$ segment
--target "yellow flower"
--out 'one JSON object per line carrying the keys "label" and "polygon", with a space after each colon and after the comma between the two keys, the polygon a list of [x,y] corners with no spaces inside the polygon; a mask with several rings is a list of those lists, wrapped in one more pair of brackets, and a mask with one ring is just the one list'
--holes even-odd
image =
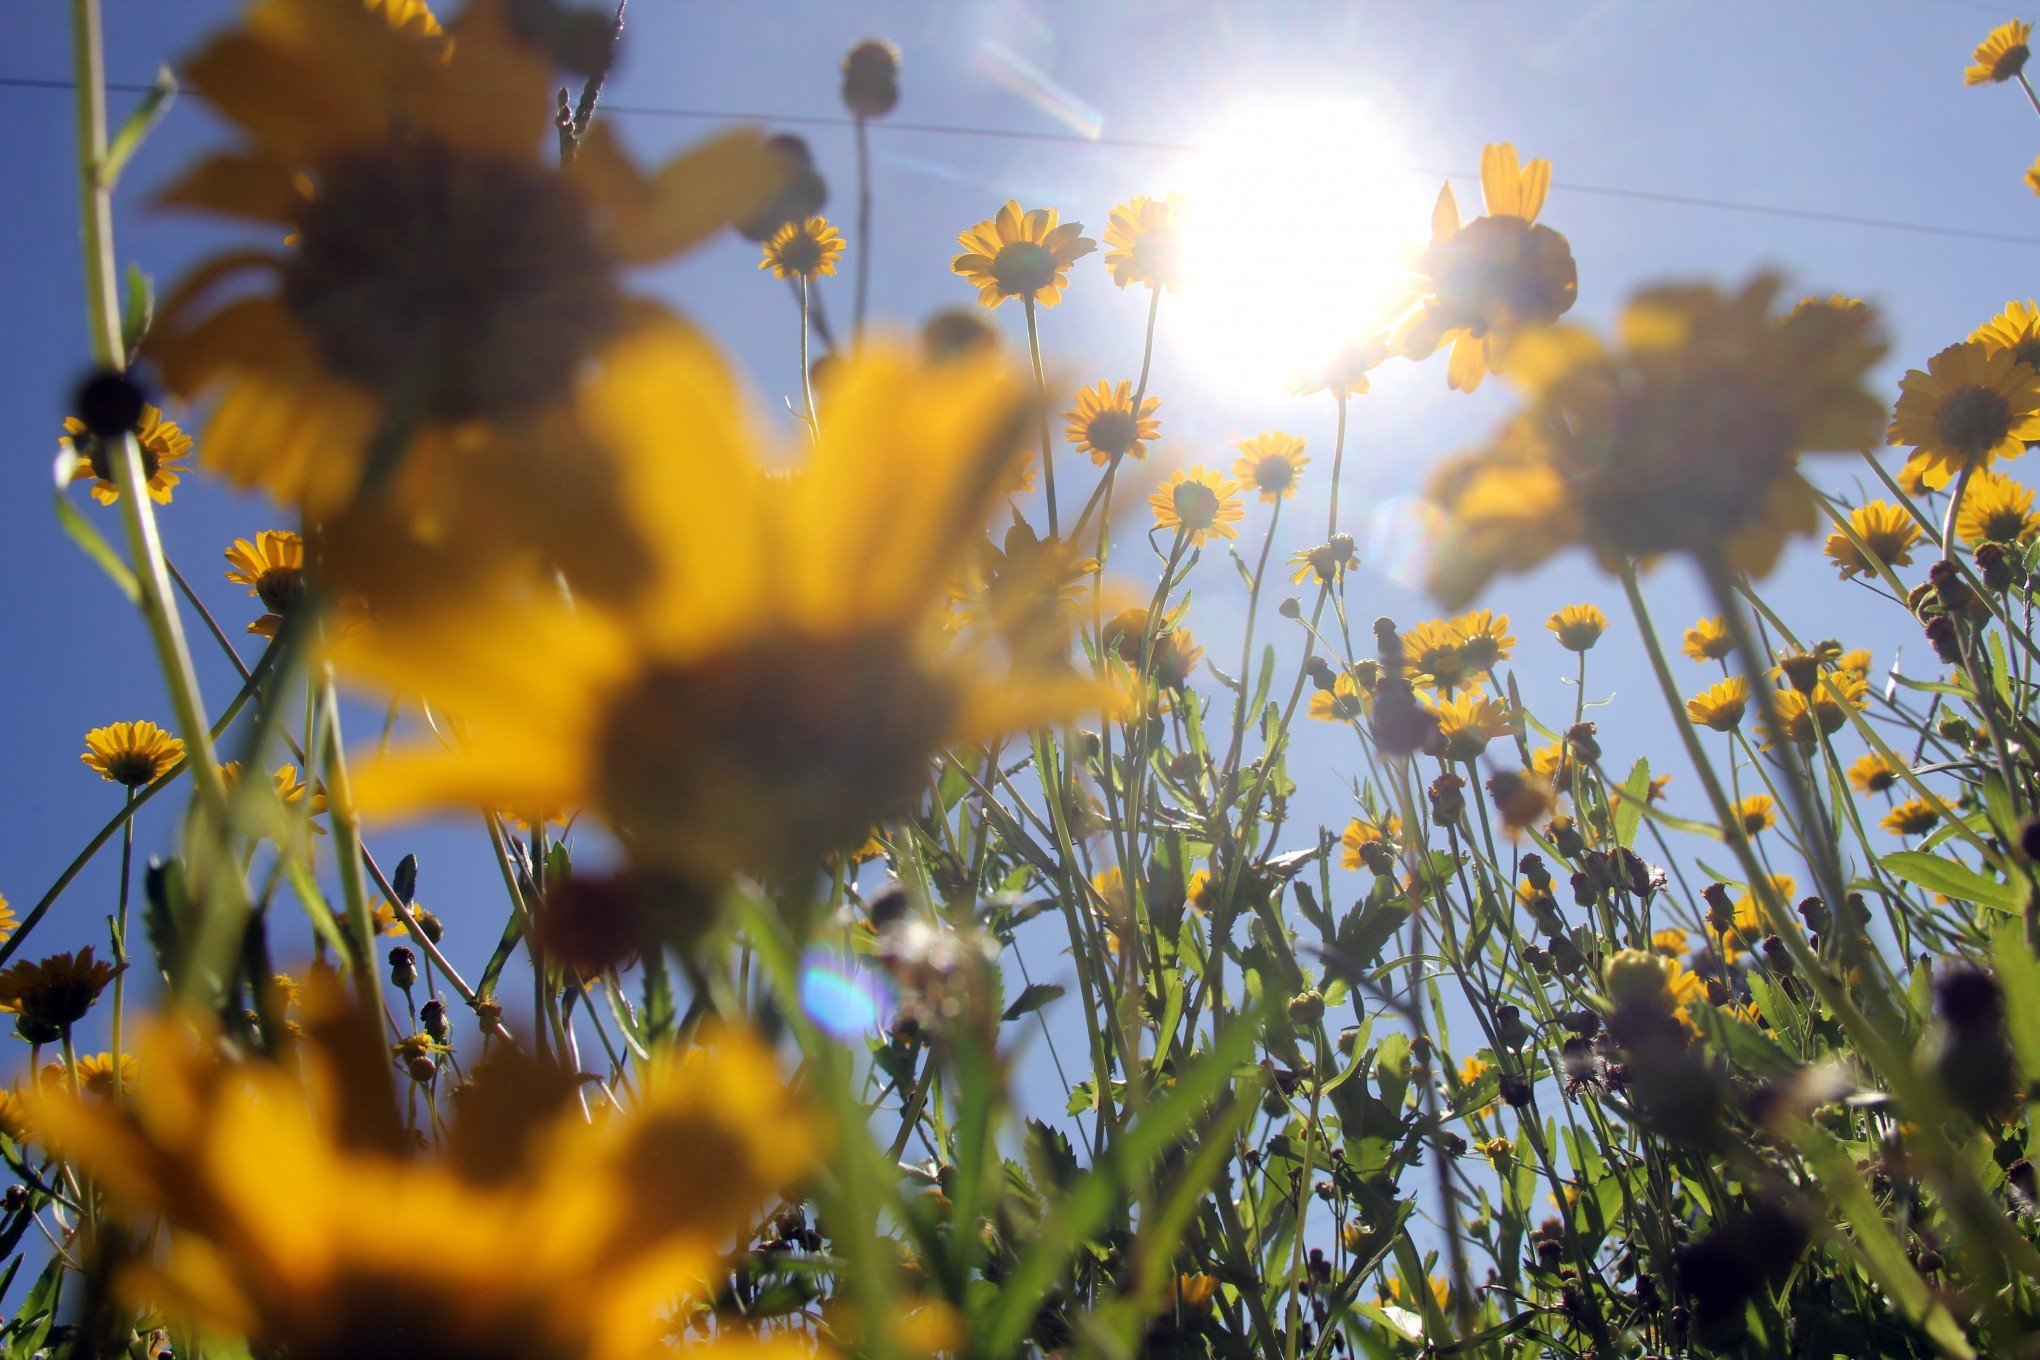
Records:
{"label": "yellow flower", "polygon": [[[18,1013],[24,1020],[53,1029],[64,1028],[83,1018],[104,988],[111,983],[118,970],[114,962],[95,960],[91,946],[81,950],[52,956],[40,961],[18,961],[0,972],[0,1010]],[[56,1038],[53,1033],[41,1041]]]}
{"label": "yellow flower", "polygon": [[844,238],[834,226],[821,216],[811,216],[802,221],[785,223],[764,242],[760,270],[771,270],[778,279],[812,278],[834,275],[837,261],[845,249]]}
{"label": "yellow flower", "polygon": [[1290,557],[1291,583],[1300,585],[1313,579],[1322,584],[1335,584],[1358,560],[1356,544],[1350,535],[1336,535],[1326,543],[1298,551]]}
{"label": "yellow flower", "polygon": [[1512,655],[1516,640],[1509,632],[1509,616],[1488,610],[1478,610],[1459,616],[1452,621],[1452,628],[1459,641],[1459,649],[1462,662],[1469,671],[1484,674],[1491,671],[1496,664]]}
{"label": "yellow flower", "polygon": [[1216,1295],[1220,1282],[1217,1277],[1201,1274],[1181,1274],[1172,1278],[1169,1284],[1167,1302],[1170,1307],[1182,1308],[1187,1311],[1207,1309]]}
{"label": "yellow flower", "polygon": [[2015,458],[2024,452],[2026,440],[2040,440],[2040,375],[2009,348],[1994,348],[1982,340],[1949,346],[1929,359],[1927,370],[1909,370],[1900,381],[1901,393],[1889,425],[1888,442],[1915,449],[1907,465],[1928,489],[1941,489],[1968,465],[1988,467],[1995,458]]}
{"label": "yellow flower", "polygon": [[[1773,696],[1779,728],[1796,745],[1804,749],[1813,748],[1821,735],[1833,735],[1847,723],[1845,704],[1858,710],[1868,707],[1868,685],[1863,676],[1855,672],[1831,669],[1821,672],[1822,683],[1811,696],[1792,688],[1779,689]],[[1779,732],[1766,726],[1761,744],[1768,749],[1777,742]],[[1840,690],[1840,701],[1831,691]]]}
{"label": "yellow flower", "polygon": [[2040,530],[2040,517],[2033,513],[2034,491],[1994,469],[1984,469],[1973,473],[1957,514],[1956,531],[1960,540],[1974,545],[1986,541],[2022,544],[2030,543]]}
{"label": "yellow flower", "polygon": [[1709,287],[1661,287],[1643,292],[1625,308],[1614,349],[1579,327],[1559,326],[1524,333],[1511,342],[1503,371],[1527,401],[1487,447],[1434,473],[1428,494],[1445,518],[1430,585],[1448,603],[1467,600],[1497,574],[1527,571],[1568,545],[1587,546],[1611,572],[1636,559],[1687,552],[1757,577],[1770,571],[1789,536],[1814,532],[1819,514],[1815,494],[1797,467],[1803,452],[1868,449],[1884,407],[1863,383],[1883,349],[1867,309],[1809,308],[1779,319],[1770,313],[1779,280],[1764,274],[1732,294]]}
{"label": "yellow flower", "polygon": [[1134,417],[1132,383],[1123,381],[1115,385],[1102,381],[1078,392],[1072,409],[1065,413],[1065,435],[1079,451],[1091,454],[1093,464],[1102,466],[1122,456],[1144,458],[1148,441],[1156,438],[1160,427],[1155,415],[1160,402],[1154,397],[1143,397],[1138,420]]}
{"label": "yellow flower", "polygon": [[989,624],[1013,647],[1057,655],[1065,649],[1075,611],[1087,596],[1089,578],[1097,571],[1097,560],[1059,539],[1039,537],[1030,525],[1016,517],[998,545],[988,538],[979,540],[949,592],[953,622],[960,627]]}
{"label": "yellow flower", "polygon": [[1119,288],[1140,284],[1176,292],[1181,282],[1179,244],[1183,206],[1179,195],[1172,193],[1159,200],[1138,196],[1112,209],[1104,236],[1105,250],[1104,260]]}
{"label": "yellow flower", "polygon": [[1486,215],[1462,226],[1450,184],[1442,187],[1432,218],[1432,240],[1416,267],[1428,291],[1418,310],[1398,329],[1397,348],[1410,359],[1426,359],[1443,343],[1449,342],[1448,383],[1455,390],[1471,392],[1496,368],[1499,347],[1528,328],[1551,324],[1571,308],[1577,293],[1577,270],[1566,237],[1535,222],[1549,186],[1551,163],[1539,158],[1520,165],[1513,144],[1487,144],[1481,158],[1481,182]]}
{"label": "yellow flower", "polygon": [[409,1],[377,7],[317,0],[263,0],[186,63],[182,76],[240,134],[237,144],[190,167],[161,196],[168,205],[240,218],[264,227],[277,249],[222,252],[196,265],[164,303],[150,348],[173,392],[217,397],[199,449],[205,465],[325,520],[355,504],[366,487],[443,531],[456,511],[497,521],[512,515],[561,559],[592,529],[563,512],[560,483],[580,442],[553,420],[595,358],[653,307],[624,293],[618,270],[664,260],[755,211],[774,193],[783,169],[754,130],[726,134],[644,175],[597,120],[565,168],[539,149],[553,139],[553,56],[524,40],[505,0],[477,0],[440,36]]}
{"label": "yellow flower", "polygon": [[1590,603],[1565,606],[1547,618],[1546,626],[1557,638],[1566,650],[1582,653],[1592,648],[1609,627],[1609,620],[1603,611]]}
{"label": "yellow flower", "polygon": [[1296,383],[1292,390],[1300,396],[1328,390],[1341,399],[1367,393],[1371,384],[1369,373],[1393,355],[1387,336],[1377,336],[1363,340],[1350,342],[1341,346],[1323,366]]}
{"label": "yellow flower", "polygon": [[1463,1060],[1458,1073],[1461,1084],[1465,1086],[1471,1086],[1478,1082],[1485,1073],[1492,1069],[1493,1064],[1473,1055]]}
{"label": "yellow flower", "polygon": [[[1028,385],[995,354],[924,363],[891,346],[869,342],[828,371],[823,398],[830,412],[804,464],[780,474],[719,360],[699,339],[664,329],[634,337],[585,389],[579,420],[602,440],[628,479],[625,498],[651,554],[636,592],[619,602],[532,597],[446,605],[435,613],[370,621],[336,648],[342,667],[462,719],[462,740],[404,748],[362,772],[361,798],[392,810],[435,807],[590,808],[621,833],[639,858],[710,873],[815,865],[910,805],[924,791],[927,763],[941,749],[1096,710],[1113,697],[1105,686],[1035,652],[1007,656],[991,637],[944,629],[947,595],[1003,487],[1028,417]],[[666,408],[690,413],[679,426],[644,418]]]}
{"label": "yellow flower", "polygon": [[[456,1114],[446,1152],[420,1155],[408,1147],[386,1057],[371,1027],[352,1016],[314,1019],[292,1063],[249,1060],[221,1066],[216,1031],[202,1017],[158,1020],[144,1028],[136,1048],[146,1079],[123,1106],[44,1088],[28,1097],[28,1115],[138,1232],[162,1222],[161,1248],[119,1282],[126,1300],[163,1307],[174,1327],[247,1337],[249,1351],[305,1357],[410,1354],[620,1360],[658,1350],[669,1313],[706,1303],[693,1281],[714,1272],[730,1235],[746,1233],[769,1196],[806,1172],[818,1152],[816,1126],[785,1089],[769,1051],[734,1032],[681,1059],[656,1061],[634,1109],[586,1122],[578,1105],[525,1058],[491,1058],[475,1076],[473,1115]],[[730,1333],[713,1343],[749,1360],[797,1360],[809,1346]],[[417,1224],[430,1224],[431,1250],[420,1250]]]}
{"label": "yellow flower", "polygon": [[1686,930],[1674,927],[1655,931],[1651,938],[1652,948],[1658,952],[1675,957],[1684,955],[1690,947],[1690,935]]}
{"label": "yellow flower", "polygon": [[1827,557],[1837,565],[1844,577],[1875,574],[1879,563],[1887,567],[1908,565],[1912,562],[1911,549],[1921,539],[1921,531],[1906,510],[1889,502],[1878,500],[1852,510],[1849,516],[1850,527],[1868,550],[1868,558],[1839,528],[1829,535],[1824,550]]}
{"label": "yellow flower", "polygon": [[224,553],[232,568],[225,576],[229,581],[249,587],[249,595],[259,597],[267,613],[248,625],[248,632],[273,639],[286,614],[302,602],[307,592],[304,571],[304,546],[300,534],[284,530],[261,530],[253,541],[238,538]]}
{"label": "yellow flower", "polygon": [[1403,826],[1399,817],[1392,814],[1378,819],[1371,815],[1364,818],[1356,817],[1350,820],[1341,837],[1342,852],[1341,863],[1346,869],[1357,869],[1363,867],[1362,846],[1377,842],[1387,844],[1392,851],[1402,838]]}
{"label": "yellow flower", "polygon": [[1234,463],[1233,474],[1241,484],[1258,490],[1264,503],[1275,503],[1293,494],[1299,484],[1302,469],[1310,460],[1304,455],[1305,441],[1280,431],[1271,431],[1254,436],[1237,445],[1242,456]]}
{"label": "yellow flower", "polygon": [[1697,662],[1725,659],[1734,652],[1734,642],[1723,617],[1712,617],[1699,620],[1683,634],[1682,650],[1686,656]]}
{"label": "yellow flower", "polygon": [[87,750],[81,757],[83,763],[109,781],[135,788],[151,783],[185,758],[184,743],[151,721],[117,722],[86,733]]}
{"label": "yellow flower", "polygon": [[[1709,931],[1716,939],[1726,962],[1734,964],[1744,952],[1756,949],[1769,930],[1755,894],[1746,892],[1736,899],[1732,909],[1732,923],[1725,931],[1710,925]],[[1790,904],[1796,892],[1796,880],[1790,875],[1772,874],[1767,877],[1778,901]]]}
{"label": "yellow flower", "polygon": [[1307,711],[1309,717],[1316,720],[1343,723],[1355,722],[1365,714],[1371,705],[1371,692],[1362,687],[1351,672],[1343,672],[1335,677],[1331,690],[1319,690],[1313,693]]}
{"label": "yellow flower", "polygon": [[1705,986],[1701,979],[1678,960],[1663,952],[1628,949],[1615,952],[1609,957],[1603,971],[1603,988],[1618,1008],[1637,1007],[1677,1016],[1691,1024],[1684,1014],[1685,1007],[1705,1001]]}
{"label": "yellow flower", "polygon": [[1568,749],[1563,740],[1539,748],[1531,753],[1531,770],[1544,782],[1555,788],[1564,788],[1570,785],[1573,768]]}
{"label": "yellow flower", "polygon": [[1224,479],[1219,472],[1200,466],[1177,470],[1150,497],[1156,528],[1176,528],[1190,547],[1201,547],[1210,537],[1233,538],[1238,534],[1233,524],[1245,515],[1237,484]]}
{"label": "yellow flower", "polygon": [[2031,191],[2036,195],[2040,195],[2040,157],[2036,157],[2035,161],[2027,170],[2024,175],[2024,179]]}
{"label": "yellow flower", "polygon": [[1740,725],[1747,710],[1749,698],[1749,686],[1746,678],[1738,676],[1725,679],[1689,699],[1685,706],[1691,721],[1723,733],[1734,731]]}
{"label": "yellow flower", "polygon": [[2001,25],[1991,31],[1973,52],[1972,63],[1964,72],[1964,84],[1972,86],[2009,80],[2020,75],[2029,57],[2028,43],[2033,25],[2027,22],[2014,20]]}
{"label": "yellow flower", "polygon": [[[378,896],[369,901],[369,912],[375,934],[391,937],[403,937],[408,935],[408,930],[388,899]],[[415,915],[422,910],[422,904],[413,901],[407,907]]]}
{"label": "yellow flower", "polygon": [[1436,717],[1445,745],[1443,758],[1456,761],[1471,761],[1477,759],[1491,741],[1508,734],[1511,729],[1511,718],[1507,708],[1484,695],[1467,694],[1456,699],[1444,698],[1427,705]]}
{"label": "yellow flower", "polygon": [[[1416,1293],[1401,1276],[1388,1278],[1381,1296],[1384,1301],[1407,1308],[1413,1306],[1417,1300]],[[1450,1306],[1450,1291],[1448,1283],[1440,1277],[1430,1277],[1427,1282],[1428,1291],[1440,1311],[1448,1310]]]}
{"label": "yellow flower", "polygon": [[[84,1094],[104,1099],[110,1098],[115,1094],[114,1065],[111,1053],[102,1052],[93,1054],[80,1054],[77,1059],[78,1084]],[[119,1065],[121,1091],[133,1090],[140,1076],[140,1064],[132,1054],[123,1053]],[[46,1081],[57,1079],[68,1081],[68,1074],[60,1063],[45,1068],[44,1075]]]}
{"label": "yellow flower", "polygon": [[1899,803],[1890,809],[1880,821],[1880,826],[1895,835],[1913,837],[1923,835],[1940,822],[1940,813],[1934,806],[1923,799],[1914,798]]}
{"label": "yellow flower", "polygon": [[1875,752],[1868,752],[1852,763],[1847,772],[1848,781],[1861,793],[1867,796],[1888,791],[1899,783],[1899,774],[1884,756]]}
{"label": "yellow flower", "polygon": [[2001,312],[1971,333],[1969,340],[1982,343],[1991,350],[2007,349],[2021,362],[2040,370],[2040,305],[2029,299],[2025,301],[2008,301]]}
{"label": "yellow flower", "polygon": [[13,933],[19,923],[18,918],[4,894],[0,894],[0,939],[4,939]]}
{"label": "yellow flower", "polygon": [[[191,437],[153,405],[145,404],[134,434],[138,442],[148,495],[156,503],[169,504],[184,469],[182,465],[194,445]],[[72,480],[93,480],[91,495],[101,504],[112,505],[120,496],[108,460],[114,452],[88,437],[85,425],[75,417],[66,417],[60,446],[77,451],[80,460],[72,472]]]}
{"label": "yellow flower", "polygon": [[1096,242],[1084,237],[1080,223],[1059,224],[1056,209],[1040,208],[1023,213],[1017,200],[1009,200],[997,215],[958,235],[965,252],[952,259],[951,270],[978,288],[980,305],[993,309],[1012,296],[1047,306],[1056,305],[1067,282],[1067,271],[1076,260],[1096,250]]}
{"label": "yellow flower", "polygon": [[1767,795],[1755,794],[1744,798],[1734,806],[1735,819],[1745,835],[1754,836],[1774,826],[1777,820],[1774,800]]}

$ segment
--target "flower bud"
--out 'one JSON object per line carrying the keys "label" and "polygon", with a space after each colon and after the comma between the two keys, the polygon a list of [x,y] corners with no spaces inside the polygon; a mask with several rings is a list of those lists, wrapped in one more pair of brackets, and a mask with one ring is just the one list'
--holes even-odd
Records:
{"label": "flower bud", "polygon": [[899,98],[900,51],[888,40],[875,38],[859,42],[845,57],[842,64],[842,99],[847,109],[859,120],[881,117],[894,110]]}
{"label": "flower bud", "polygon": [[401,990],[407,991],[417,983],[418,975],[416,956],[409,947],[400,945],[392,948],[388,955],[388,960],[392,985]]}
{"label": "flower bud", "polygon": [[144,391],[128,373],[112,369],[101,369],[88,376],[74,392],[71,412],[86,428],[88,434],[98,439],[111,439],[134,432],[141,422],[147,401]]}

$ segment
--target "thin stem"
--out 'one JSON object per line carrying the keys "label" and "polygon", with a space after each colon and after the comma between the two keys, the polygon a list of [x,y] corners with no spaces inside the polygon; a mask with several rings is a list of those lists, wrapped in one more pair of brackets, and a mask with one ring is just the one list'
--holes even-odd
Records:
{"label": "thin stem", "polygon": [[[1037,385],[1040,446],[1049,533],[1050,537],[1059,537],[1056,490],[1052,454],[1049,408],[1038,330],[1036,302],[1029,294],[1023,300],[1030,354]],[[1135,409],[1137,419],[1138,405],[1137,399]]]}
{"label": "thin stem", "polygon": [[2023,71],[2018,73],[2017,78],[2036,114],[2040,114],[2040,95],[2036,95],[2034,88]]}
{"label": "thin stem", "polygon": [[113,940],[113,960],[117,970],[113,978],[110,1040],[111,1072],[114,1094],[117,1100],[122,1090],[121,1065],[123,1046],[124,986],[126,970],[133,839],[133,809],[136,798],[135,787],[127,786],[124,791],[123,809],[128,815],[122,825],[122,853],[117,905],[117,923]]}
{"label": "thin stem", "polygon": [[1346,440],[1349,396],[1344,389],[1336,389],[1335,394],[1337,413],[1334,453],[1329,502],[1327,539],[1337,534],[1339,497]]}
{"label": "thin stem", "polygon": [[852,327],[852,343],[861,340],[867,313],[868,286],[872,236],[872,202],[868,129],[868,120],[858,115],[854,123],[858,189],[856,267]]}
{"label": "thin stem", "polygon": [[804,272],[799,279],[799,290],[801,321],[800,334],[800,358],[802,390],[807,412],[807,422],[810,439],[818,438],[819,430],[811,376],[810,359],[810,280]]}

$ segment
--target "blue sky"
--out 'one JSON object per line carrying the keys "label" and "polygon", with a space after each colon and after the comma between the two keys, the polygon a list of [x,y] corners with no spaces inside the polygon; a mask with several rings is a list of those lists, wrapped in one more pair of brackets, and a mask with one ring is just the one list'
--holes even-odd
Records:
{"label": "blue sky", "polygon": [[[1965,89],[1960,72],[1975,41],[2011,13],[1967,0],[1596,0],[1592,3],[1108,3],[838,3],[819,0],[633,0],[624,64],[608,89],[615,126],[646,157],[672,152],[715,124],[627,109],[721,110],[783,118],[837,115],[836,61],[858,38],[891,36],[906,56],[899,121],[1058,134],[1070,125],[986,72],[986,50],[1010,53],[1091,109],[1106,139],[1197,144],[1235,107],[1302,94],[1363,98],[1389,124],[1421,195],[1450,170],[1464,206],[1482,142],[1507,139],[1555,164],[1545,221],[1569,235],[1581,269],[1577,318],[1604,322],[1631,289],[1666,277],[1738,279],[1765,264],[1785,269],[1803,292],[1860,294],[1885,309],[1895,345],[1884,384],[2036,287],[2040,205],[2021,180],[2040,131],[2016,86]],[[58,530],[49,510],[48,468],[68,390],[86,363],[68,94],[42,88],[0,88],[0,297],[5,303],[0,419],[11,453],[0,465],[0,630],[10,701],[0,709],[0,893],[25,910],[120,799],[77,762],[85,729],[122,718],[169,719],[142,626]],[[873,310],[905,324],[973,296],[946,268],[956,234],[1011,198],[1054,206],[1100,235],[1112,204],[1182,182],[1183,152],[912,131],[881,124],[874,133],[878,228]],[[1510,403],[1498,383],[1469,398],[1446,392],[1441,362],[1394,366],[1355,411],[1347,493],[1354,514],[1395,522],[1433,464],[1489,429]],[[1230,464],[1238,438],[1274,426],[1304,436],[1328,466],[1331,402],[1217,383],[1164,307],[1154,380],[1165,428],[1158,459]],[[730,237],[645,281],[717,335],[773,405],[795,390],[797,319],[783,288],[755,269],[755,248]],[[118,251],[165,283],[217,239],[206,223],[149,212],[148,192],[222,134],[199,102],[181,100],[130,170],[117,205]],[[1071,385],[1133,374],[1144,299],[1112,288],[1094,258],[1043,325],[1051,360]],[[255,604],[221,578],[226,543],[287,521],[262,503],[189,482],[162,518],[170,551],[233,632]],[[383,862],[424,849],[423,899],[456,925],[455,959],[476,964],[490,943],[460,924],[499,919],[494,874],[478,836],[404,828],[372,832]],[[1569,660],[1541,632],[1546,611],[1579,598],[1616,610],[1613,586],[1571,558],[1482,601],[1515,615],[1525,693],[1553,720],[1570,713]],[[110,79],[143,83],[235,13],[226,0],[104,0]],[[1806,546],[1783,568],[1777,595],[1807,632],[1926,661],[1924,645],[1893,630],[1894,610],[1871,619]],[[1591,684],[1612,761],[1674,746],[1628,628],[1619,617]],[[62,80],[71,70],[63,0],[11,0],[0,20],[0,77]],[[103,939],[118,857],[107,854],[72,889],[33,952]],[[1358,755],[1319,730],[1304,733],[1294,762],[1312,795],[1302,813],[1337,827],[1348,814],[1335,792]],[[1716,199],[2015,236],[2020,242],[1978,240],[1616,196],[1566,186]],[[1193,625],[1219,658],[1233,649],[1240,592],[1234,572],[1214,555],[1201,569]],[[1337,222],[1299,220],[1267,245],[1303,276],[1336,268],[1350,248]],[[851,140],[847,127],[801,126],[833,187],[830,216],[851,217]],[[1356,587],[1355,613],[1414,621],[1432,612],[1401,584],[1372,571]],[[1700,611],[1682,571],[1666,568],[1651,584],[1660,623],[1676,631]],[[1817,484],[1855,496],[1860,472],[1843,458],[1813,469]],[[224,663],[201,644],[202,677],[215,708],[233,692]],[[152,814],[142,824],[143,847],[164,843],[168,821]],[[848,313],[847,279],[828,295],[836,316]],[[994,317],[1018,340],[1020,315],[1008,307]],[[1698,812],[1690,777],[1675,808]]]}

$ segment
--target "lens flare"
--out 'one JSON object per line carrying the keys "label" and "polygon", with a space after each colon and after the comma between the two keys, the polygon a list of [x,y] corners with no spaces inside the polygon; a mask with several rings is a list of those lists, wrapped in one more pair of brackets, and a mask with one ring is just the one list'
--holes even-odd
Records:
{"label": "lens flare", "polygon": [[1427,572],[1439,526],[1439,511],[1428,501],[1403,493],[1381,500],[1368,512],[1358,547],[1363,564],[1396,584],[1411,589],[1421,589]]}
{"label": "lens flare", "polygon": [[847,1042],[867,1036],[890,1020],[896,1005],[896,995],[890,983],[881,975],[854,963],[847,963],[824,950],[813,949],[804,956],[799,981],[799,996],[803,1013],[821,1030],[840,1041]]}
{"label": "lens flare", "polygon": [[1184,282],[1182,323],[1197,361],[1216,377],[1253,391],[1284,390],[1324,366],[1342,345],[1379,334],[1408,293],[1408,264],[1424,238],[1429,207],[1418,179],[1400,167],[1392,130],[1374,109],[1360,101],[1341,97],[1258,103],[1228,114],[1185,170]]}

